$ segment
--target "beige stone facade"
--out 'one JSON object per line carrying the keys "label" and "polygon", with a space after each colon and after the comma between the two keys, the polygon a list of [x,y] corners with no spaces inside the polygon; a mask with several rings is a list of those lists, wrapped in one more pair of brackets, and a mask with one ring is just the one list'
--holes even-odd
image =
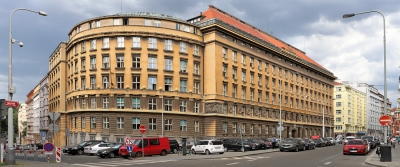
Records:
{"label": "beige stone facade", "polygon": [[[162,135],[178,139],[187,137],[191,140],[207,138],[239,137],[239,126],[241,126],[244,137],[267,137],[278,136],[277,128],[279,119],[279,95],[282,94],[282,116],[285,129],[282,133],[282,137],[303,137],[313,135],[321,135],[322,117],[322,106],[325,106],[325,126],[331,125],[332,113],[333,74],[325,69],[306,62],[290,52],[271,47],[271,45],[257,40],[252,36],[228,26],[224,22],[212,19],[197,23],[197,18],[187,21],[166,15],[138,12],[104,16],[83,21],[74,26],[70,32],[68,42],[60,44],[50,58],[49,87],[49,111],[63,113],[59,122],[62,131],[57,134],[57,144],[62,146],[92,139],[101,139],[114,142],[123,142],[125,137],[140,136],[139,126],[144,124],[147,128],[146,136],[158,136]],[[70,136],[65,136],[65,128],[70,129]],[[282,79],[282,92],[280,93],[279,84]]]}

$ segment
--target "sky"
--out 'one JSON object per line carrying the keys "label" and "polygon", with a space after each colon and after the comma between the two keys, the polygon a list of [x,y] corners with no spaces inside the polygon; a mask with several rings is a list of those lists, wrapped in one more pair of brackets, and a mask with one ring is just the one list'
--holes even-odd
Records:
{"label": "sky", "polygon": [[396,100],[399,96],[400,53],[397,47],[400,43],[400,2],[388,0],[269,0],[2,0],[0,7],[0,98],[8,99],[8,67],[10,15],[14,9],[25,8],[37,11],[44,11],[49,15],[45,17],[26,11],[16,11],[12,17],[12,38],[23,42],[25,46],[19,47],[18,42],[13,44],[13,75],[13,84],[17,89],[12,99],[16,101],[27,101],[27,95],[49,71],[48,59],[59,43],[68,39],[68,32],[79,22],[90,18],[124,12],[151,12],[169,15],[184,19],[189,19],[208,9],[208,5],[213,5],[241,19],[303,51],[311,58],[333,73],[339,80],[374,85],[384,95],[384,74],[384,35],[383,17],[378,13],[370,13],[358,15],[351,18],[343,19],[343,14],[352,13],[357,13],[374,10],[381,12],[385,16],[386,44],[386,56],[387,86],[388,98],[392,103],[392,107],[396,107]]}

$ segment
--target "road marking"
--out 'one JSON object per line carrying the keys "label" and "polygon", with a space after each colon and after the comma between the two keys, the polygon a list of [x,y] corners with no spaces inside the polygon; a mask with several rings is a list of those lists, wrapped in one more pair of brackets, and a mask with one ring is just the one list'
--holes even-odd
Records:
{"label": "road marking", "polygon": [[339,155],[342,155],[342,153],[341,153],[334,155],[330,157],[324,159],[319,162],[322,162],[331,158],[333,158]]}
{"label": "road marking", "polygon": [[328,165],[332,162],[327,162],[323,164]]}
{"label": "road marking", "polygon": [[220,158],[224,160],[229,159],[227,158]]}
{"label": "road marking", "polygon": [[238,164],[240,162],[235,162],[233,163],[227,164],[228,166]]}

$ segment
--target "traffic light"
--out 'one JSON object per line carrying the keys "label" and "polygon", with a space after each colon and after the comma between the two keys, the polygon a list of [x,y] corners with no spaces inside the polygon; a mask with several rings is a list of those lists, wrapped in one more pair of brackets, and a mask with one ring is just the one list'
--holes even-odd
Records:
{"label": "traffic light", "polygon": [[6,100],[4,99],[0,99],[0,115],[1,113],[0,117],[2,121],[3,120],[6,118]]}

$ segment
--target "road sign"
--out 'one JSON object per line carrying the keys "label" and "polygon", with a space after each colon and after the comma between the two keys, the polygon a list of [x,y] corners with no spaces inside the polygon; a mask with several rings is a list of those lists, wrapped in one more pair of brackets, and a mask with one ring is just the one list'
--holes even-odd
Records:
{"label": "road sign", "polygon": [[54,145],[51,143],[46,143],[43,145],[43,149],[47,152],[52,152],[54,148]]}
{"label": "road sign", "polygon": [[384,115],[380,117],[379,121],[381,125],[386,126],[391,124],[392,123],[392,119],[391,116],[387,115]]}
{"label": "road sign", "polygon": [[283,131],[284,129],[284,127],[282,126],[278,126],[277,129],[278,133],[279,131]]}
{"label": "road sign", "polygon": [[127,145],[126,147],[128,152],[132,152],[132,145]]}
{"label": "road sign", "polygon": [[59,162],[57,163],[61,162],[61,149],[62,148],[58,147],[56,149],[56,162]]}
{"label": "road sign", "polygon": [[146,126],[142,125],[139,127],[139,129],[141,133],[145,133],[146,131]]}
{"label": "road sign", "polygon": [[59,118],[61,114],[59,113],[51,112],[48,114],[51,119],[51,120],[55,121]]}
{"label": "road sign", "polygon": [[13,108],[18,107],[18,102],[16,101],[12,101],[6,100],[6,106],[11,107]]}
{"label": "road sign", "polygon": [[49,132],[53,132],[51,133],[55,132],[59,132],[60,130],[59,126],[56,124],[52,123],[48,125],[48,128]]}

